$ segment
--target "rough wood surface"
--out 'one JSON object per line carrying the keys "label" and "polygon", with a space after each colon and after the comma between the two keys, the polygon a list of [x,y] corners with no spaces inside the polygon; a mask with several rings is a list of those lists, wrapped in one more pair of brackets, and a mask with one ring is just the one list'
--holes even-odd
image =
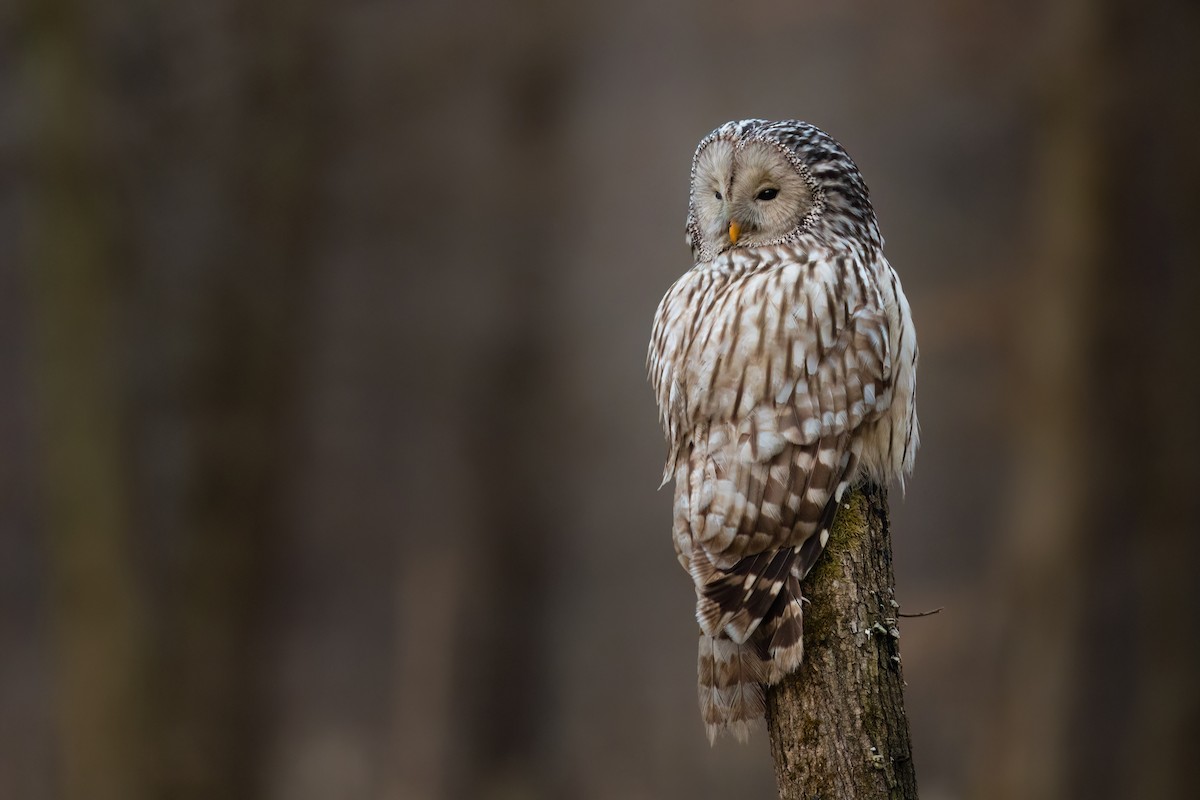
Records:
{"label": "rough wood surface", "polygon": [[805,656],[801,669],[767,692],[767,713],[771,744],[781,800],[914,799],[918,796],[907,720],[903,704],[903,678],[899,655],[897,619],[886,490],[867,484],[849,495],[839,512],[825,553],[803,584],[805,599]]}

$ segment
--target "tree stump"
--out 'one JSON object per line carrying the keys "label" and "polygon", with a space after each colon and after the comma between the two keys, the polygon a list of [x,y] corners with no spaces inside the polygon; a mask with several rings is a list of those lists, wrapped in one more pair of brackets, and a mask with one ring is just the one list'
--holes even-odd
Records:
{"label": "tree stump", "polygon": [[898,645],[898,604],[895,600],[886,490],[868,483],[843,498],[826,550],[802,586],[806,600],[804,624],[805,655],[801,668],[767,691],[767,721],[781,800],[915,800],[918,796],[907,720],[903,704],[903,678]]}

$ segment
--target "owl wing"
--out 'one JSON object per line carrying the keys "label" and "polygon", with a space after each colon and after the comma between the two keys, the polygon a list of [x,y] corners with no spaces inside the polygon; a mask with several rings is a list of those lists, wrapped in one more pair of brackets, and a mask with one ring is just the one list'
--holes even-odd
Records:
{"label": "owl wing", "polygon": [[[767,369],[782,379],[762,382],[762,391],[748,411],[727,422],[700,423],[692,430],[692,452],[677,462],[676,545],[698,588],[698,620],[708,635],[723,631],[736,642],[744,642],[769,612],[785,583],[800,581],[812,567],[827,541],[837,504],[856,472],[860,445],[854,435],[863,424],[879,417],[890,405],[892,367],[886,316],[880,309],[865,304],[852,313],[821,317],[828,330],[823,337],[819,324],[779,325],[782,340],[766,343],[764,349],[785,362]],[[733,407],[747,408],[744,396]]]}

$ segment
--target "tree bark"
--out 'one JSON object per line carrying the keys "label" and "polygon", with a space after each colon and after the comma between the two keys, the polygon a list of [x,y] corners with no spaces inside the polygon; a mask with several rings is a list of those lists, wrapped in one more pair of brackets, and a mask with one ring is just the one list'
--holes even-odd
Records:
{"label": "tree bark", "polygon": [[887,798],[911,800],[918,796],[907,720],[903,704],[903,679],[899,653],[897,619],[886,491],[868,483],[848,496],[838,513],[826,551],[802,586],[806,598],[804,627],[805,651],[802,668],[767,691],[767,719],[781,800],[825,800]]}

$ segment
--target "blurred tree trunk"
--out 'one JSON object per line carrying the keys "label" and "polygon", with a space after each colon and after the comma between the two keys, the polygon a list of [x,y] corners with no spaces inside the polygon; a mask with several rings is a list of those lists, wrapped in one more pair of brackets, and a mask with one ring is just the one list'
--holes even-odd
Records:
{"label": "blurred tree trunk", "polygon": [[1033,204],[1041,250],[1024,280],[1038,289],[1022,293],[1020,353],[1025,390],[1022,399],[1029,413],[1020,415],[1014,517],[1001,568],[1001,607],[1008,609],[1013,630],[1004,634],[998,662],[1004,665],[978,790],[984,798],[1059,798],[1068,796],[1067,763],[1062,754],[1067,746],[1072,684],[1078,671],[1076,632],[1082,611],[1081,556],[1086,543],[1080,521],[1086,503],[1088,450],[1086,348],[1097,275],[1094,265],[1100,243],[1097,211],[1107,175],[1099,160],[1100,116],[1095,86],[1099,69],[1100,19],[1087,1],[1056,5],[1048,24],[1048,63],[1043,73],[1039,107],[1044,124],[1036,162],[1038,171]]}
{"label": "blurred tree trunk", "polygon": [[[317,126],[315,22],[306,5],[278,3],[232,14],[238,58],[228,92],[192,91],[213,77],[180,67],[161,12],[137,3],[84,6],[61,0],[34,6],[27,79],[43,102],[30,260],[35,291],[45,496],[55,589],[65,798],[253,797],[259,777],[258,601],[267,580],[271,544],[279,532],[276,486],[288,462],[289,399],[296,364],[315,210]],[[198,19],[187,31],[188,56],[230,36],[221,16]],[[197,176],[212,193],[187,195],[179,178]]]}
{"label": "blurred tree trunk", "polygon": [[903,678],[898,645],[897,611],[885,490],[868,483],[848,496],[837,516],[826,551],[803,585],[805,596],[805,653],[801,668],[767,692],[767,719],[781,800],[805,800],[809,798],[841,798],[913,800],[918,796],[908,725],[903,703]]}
{"label": "blurred tree trunk", "polygon": [[1200,104],[1200,7],[1165,0],[1114,2],[1103,16],[1102,65],[1095,82],[1110,91],[1097,124],[1103,146],[1094,169],[1106,175],[1097,222],[1096,301],[1086,359],[1090,446],[1081,558],[1084,581],[1083,607],[1075,639],[1079,646],[1068,781],[1078,797],[1184,797],[1196,793],[1191,747],[1200,735],[1200,641],[1189,633],[1200,610],[1194,566],[1200,562],[1200,494],[1196,486],[1196,461],[1200,446],[1200,372],[1196,370],[1200,327],[1200,249],[1196,229],[1200,213]]}
{"label": "blurred tree trunk", "polygon": [[[260,797],[263,733],[261,600],[269,594],[276,544],[283,535],[278,496],[293,457],[296,376],[305,346],[301,331],[309,293],[313,246],[319,211],[317,196],[322,143],[319,22],[308,3],[274,2],[238,10],[239,27],[234,47],[246,57],[231,99],[230,138],[224,141],[219,163],[225,233],[212,244],[204,287],[189,318],[164,322],[194,344],[176,396],[186,401],[171,411],[187,437],[189,457],[180,487],[179,544],[188,555],[161,566],[172,579],[164,586],[155,693],[162,729],[160,787],[164,798]],[[183,148],[204,147],[183,130]]]}
{"label": "blurred tree trunk", "polygon": [[292,464],[295,382],[304,346],[301,327],[310,284],[320,143],[319,118],[318,24],[306,4],[271,3],[242,11],[235,47],[248,57],[234,99],[233,136],[222,155],[223,212],[229,217],[228,233],[213,243],[206,288],[191,319],[173,321],[195,347],[179,390],[186,403],[173,411],[187,436],[190,457],[181,491],[180,540],[189,557],[165,567],[173,579],[164,589],[157,696],[164,732],[161,789],[169,798],[248,798],[259,795],[264,710],[258,665],[262,660],[262,601],[269,597],[272,555],[282,535],[278,494]]}
{"label": "blurred tree trunk", "polygon": [[557,15],[544,16],[536,3],[529,3],[530,39],[518,55],[509,51],[500,91],[506,102],[499,129],[506,168],[495,184],[503,194],[495,200],[498,234],[488,245],[502,274],[503,335],[489,342],[477,384],[487,388],[487,398],[468,414],[469,438],[476,450],[473,493],[483,520],[469,563],[470,602],[463,605],[467,617],[461,625],[468,704],[461,712],[468,723],[461,735],[472,766],[456,770],[452,797],[551,797],[555,773],[545,767],[552,744],[546,733],[552,681],[552,595],[555,539],[568,513],[562,502],[570,488],[560,467],[562,432],[570,428],[570,410],[554,358],[556,283],[564,245],[561,207],[555,195],[568,166],[563,159],[563,126],[571,56],[559,42],[550,41]]}
{"label": "blurred tree trunk", "polygon": [[131,536],[131,482],[127,432],[121,424],[121,359],[116,311],[119,277],[110,231],[112,197],[105,184],[107,145],[92,135],[101,111],[95,64],[88,61],[80,10],[69,0],[47,0],[32,17],[26,65],[30,90],[41,93],[28,259],[32,287],[42,496],[49,553],[55,650],[58,727],[61,737],[61,786],[65,799],[138,800],[149,796],[146,780],[147,706],[143,688],[147,672],[144,599],[134,568],[135,543]]}
{"label": "blurred tree trunk", "polygon": [[1173,3],[1071,3],[1055,7],[1041,80],[1043,122],[1033,208],[1041,224],[1038,251],[1021,294],[1026,394],[1019,415],[1019,476],[1010,538],[998,568],[998,589],[1010,620],[996,647],[1002,671],[976,777],[980,798],[1096,798],[1185,796],[1193,792],[1187,746],[1200,732],[1200,648],[1187,631],[1199,605],[1189,592],[1200,550],[1194,527],[1200,508],[1191,478],[1200,441],[1196,405],[1200,384],[1194,367],[1200,323],[1194,304],[1200,295],[1194,228],[1200,209],[1195,189],[1200,172],[1194,143],[1200,135],[1196,103],[1198,67],[1196,49],[1200,15]]}

